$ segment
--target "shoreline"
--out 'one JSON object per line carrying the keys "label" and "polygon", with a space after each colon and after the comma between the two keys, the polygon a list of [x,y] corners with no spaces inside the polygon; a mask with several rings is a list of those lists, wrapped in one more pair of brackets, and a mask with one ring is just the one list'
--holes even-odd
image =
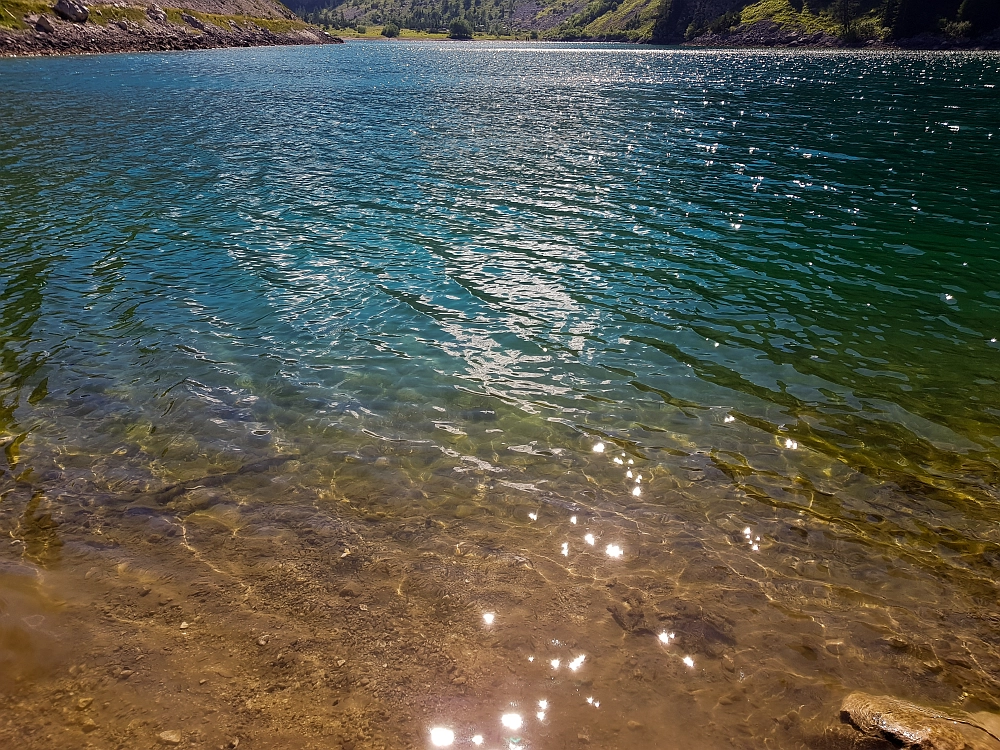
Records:
{"label": "shoreline", "polygon": [[[24,17],[29,28],[20,29],[0,28],[0,58],[47,57],[86,54],[108,54],[254,47],[338,44],[349,42],[507,42],[552,44],[607,43],[654,47],[651,43],[609,39],[563,40],[559,39],[521,39],[506,37],[483,37],[471,39],[454,39],[422,33],[391,38],[370,35],[342,37],[303,22],[284,24],[289,27],[280,31],[268,28],[273,19],[211,17],[204,20],[184,12],[182,24],[171,18],[150,18],[149,13],[157,6],[152,6],[137,21],[130,18],[109,19],[102,23],[73,23],[48,16],[42,21],[38,16]],[[774,27],[768,29],[750,28],[740,33],[705,35],[674,46],[680,49],[724,50],[875,51],[950,51],[967,52],[1000,50],[1000,39],[996,35],[980,40],[955,40],[926,36],[892,42],[870,41],[860,44],[846,44],[841,39],[824,34],[807,35]],[[41,30],[46,23],[53,31]]]}

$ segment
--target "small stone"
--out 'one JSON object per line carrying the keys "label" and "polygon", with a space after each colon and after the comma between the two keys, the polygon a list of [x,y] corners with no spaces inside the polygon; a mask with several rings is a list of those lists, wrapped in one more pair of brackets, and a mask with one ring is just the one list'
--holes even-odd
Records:
{"label": "small stone", "polygon": [[143,586],[140,590],[139,595],[140,597],[144,597],[148,595],[151,591],[151,588],[148,586]]}
{"label": "small stone", "polygon": [[346,662],[344,659],[340,659],[338,660],[337,660],[336,664],[338,668],[343,667]]}
{"label": "small stone", "polygon": [[77,702],[77,710],[84,710],[88,708],[93,702],[93,697],[82,697]]}
{"label": "small stone", "polygon": [[578,741],[582,744],[590,744],[590,736],[583,733],[578,733],[577,737]]}
{"label": "small stone", "polygon": [[360,610],[365,612],[369,611],[367,606],[368,605],[363,604],[359,605],[359,607]]}
{"label": "small stone", "polygon": [[452,679],[452,684],[458,685],[462,685],[466,684],[467,680],[464,676],[460,676]]}
{"label": "small stone", "polygon": [[341,597],[352,598],[359,596],[362,592],[361,587],[355,583],[351,582],[346,584],[340,589],[339,594]]}
{"label": "small stone", "polygon": [[36,28],[40,31],[48,33],[53,33],[55,30],[55,25],[49,17],[45,15],[41,15],[35,23]]}
{"label": "small stone", "polygon": [[841,655],[844,651],[844,647],[845,645],[843,641],[830,641],[825,644],[825,649],[830,653],[834,655]]}
{"label": "small stone", "polygon": [[134,674],[133,670],[125,668],[120,671],[118,676],[122,679],[127,679]]}
{"label": "small stone", "polygon": [[182,629],[183,630],[188,628],[190,624],[185,621],[180,624],[180,629]]}
{"label": "small stone", "polygon": [[267,645],[268,641],[267,638],[262,636],[257,640],[257,644],[262,647]]}
{"label": "small stone", "polygon": [[85,733],[89,733],[97,730],[99,727],[93,719],[88,717],[82,723],[81,728]]}
{"label": "small stone", "polygon": [[643,724],[637,721],[633,720],[628,720],[627,725],[628,729],[633,730],[638,730],[643,728]]}
{"label": "small stone", "polygon": [[179,745],[182,741],[182,735],[180,731],[176,730],[169,730],[161,732],[157,736],[157,741],[162,744],[167,745]]}
{"label": "small stone", "polygon": [[207,683],[208,681],[207,679],[203,678],[199,680],[199,685],[203,685]]}

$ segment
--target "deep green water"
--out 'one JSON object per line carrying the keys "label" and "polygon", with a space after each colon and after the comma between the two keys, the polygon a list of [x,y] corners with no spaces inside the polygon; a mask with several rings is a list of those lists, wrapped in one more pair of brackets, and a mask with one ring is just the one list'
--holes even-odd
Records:
{"label": "deep green water", "polygon": [[[998,699],[997,587],[1000,547],[1000,58],[996,54],[707,52],[587,45],[353,43],[334,47],[0,61],[0,433],[6,444],[5,488],[46,492],[57,513],[60,487],[119,494],[157,487],[279,455],[298,455],[293,482],[347,496],[375,493],[383,504],[459,520],[503,498],[513,509],[495,524],[527,522],[518,507],[604,515],[606,535],[648,521],[679,532],[706,561],[739,552],[744,525],[762,535],[757,582],[781,588],[819,566],[847,598],[807,591],[791,606],[839,637],[865,618],[849,602],[893,612],[898,631],[952,637],[975,654],[977,668],[950,667],[929,687],[881,672],[874,688],[941,703]],[[394,456],[385,472],[342,467],[339,457],[371,447]],[[614,455],[646,474],[637,496]],[[857,679],[857,667],[843,666],[832,694]],[[787,625],[748,626],[758,639]]]}

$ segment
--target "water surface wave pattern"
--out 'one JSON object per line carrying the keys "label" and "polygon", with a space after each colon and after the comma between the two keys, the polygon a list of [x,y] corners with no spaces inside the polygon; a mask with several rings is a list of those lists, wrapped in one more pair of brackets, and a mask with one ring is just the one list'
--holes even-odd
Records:
{"label": "water surface wave pattern", "polygon": [[[570,566],[570,517],[600,519],[593,586],[614,578],[616,566],[673,586],[642,585],[646,617],[669,626],[695,605],[710,624],[687,630],[690,652],[721,664],[702,733],[656,729],[677,746],[728,747],[734,737],[800,747],[809,734],[724,701],[733,662],[748,644],[787,643],[755,664],[766,701],[813,716],[836,715],[836,696],[855,687],[964,708],[994,710],[1000,698],[996,579],[1000,573],[1000,93],[996,54],[696,51],[602,45],[351,43],[329,47],[0,61],[0,433],[6,445],[7,524],[28,517],[13,497],[40,498],[56,519],[71,496],[98,495],[109,520],[117,503],[276,457],[268,490],[219,489],[238,507],[284,502],[294,495],[399,514],[517,535],[516,555]],[[627,602],[599,608],[608,632],[659,641]],[[51,569],[71,548],[36,543],[24,559]],[[649,682],[630,699],[656,716],[673,716]],[[788,695],[779,673],[799,676],[812,693]],[[945,659],[941,638],[961,645],[964,656]],[[753,716],[746,731],[733,729],[736,713]]]}

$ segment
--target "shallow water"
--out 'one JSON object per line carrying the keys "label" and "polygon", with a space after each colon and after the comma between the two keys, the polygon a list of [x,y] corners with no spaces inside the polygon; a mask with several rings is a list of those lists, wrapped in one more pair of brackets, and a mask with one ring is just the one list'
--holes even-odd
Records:
{"label": "shallow water", "polygon": [[485,747],[855,747],[854,731],[837,725],[841,698],[855,688],[957,711],[1000,711],[1000,388],[998,58],[995,54],[712,52],[569,45],[351,43],[344,46],[0,61],[0,431],[5,447],[0,523],[8,539],[0,555],[0,736],[27,746],[152,747],[163,730],[206,747],[427,747],[434,727],[455,731],[457,748],[482,735]]}

